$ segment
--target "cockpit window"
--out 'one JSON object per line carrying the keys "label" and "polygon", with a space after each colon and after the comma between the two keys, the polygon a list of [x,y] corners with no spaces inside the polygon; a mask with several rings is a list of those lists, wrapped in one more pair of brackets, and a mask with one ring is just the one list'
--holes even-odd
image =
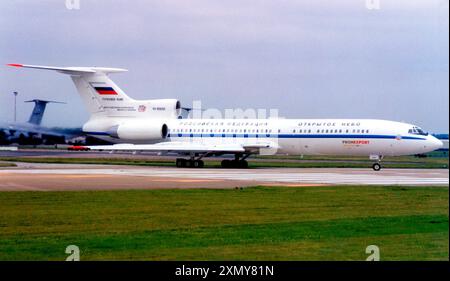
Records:
{"label": "cockpit window", "polygon": [[409,135],[410,134],[421,135],[423,135],[425,136],[429,134],[421,129],[421,128],[415,126],[408,130]]}

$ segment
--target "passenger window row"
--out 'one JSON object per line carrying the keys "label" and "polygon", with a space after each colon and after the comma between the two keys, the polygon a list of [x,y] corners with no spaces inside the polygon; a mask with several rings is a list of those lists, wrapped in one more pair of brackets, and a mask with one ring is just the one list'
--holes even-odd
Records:
{"label": "passenger window row", "polygon": [[[262,133],[272,133],[272,129],[263,128],[261,129],[247,129],[249,128],[243,129],[229,128],[225,129],[195,128],[183,129],[185,128],[177,128],[175,129],[169,129],[169,132],[176,133],[257,133],[255,134]],[[317,129],[316,132],[318,134],[335,134],[340,133],[338,134],[347,133],[345,134],[353,133],[353,134],[357,133],[368,134],[370,130],[366,129],[344,129],[346,130],[340,129]],[[293,129],[291,133],[298,134],[306,133],[310,133],[313,131],[310,129]],[[283,133],[279,128],[277,133]]]}
{"label": "passenger window row", "polygon": [[170,132],[175,133],[272,133],[272,129],[229,129],[231,128],[225,129],[211,129],[201,128],[203,129],[197,128],[193,128],[187,129],[169,129],[169,134]]}

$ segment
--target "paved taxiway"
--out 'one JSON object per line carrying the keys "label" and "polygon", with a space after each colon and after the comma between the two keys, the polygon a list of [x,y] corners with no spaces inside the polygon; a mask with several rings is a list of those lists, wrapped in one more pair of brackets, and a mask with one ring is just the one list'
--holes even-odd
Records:
{"label": "paved taxiway", "polygon": [[[61,149],[22,149],[15,151],[0,151],[0,157],[21,157],[44,158],[76,158],[99,159],[128,159],[133,158],[133,159],[153,161],[162,160],[169,160],[174,162],[178,155],[160,155],[154,152],[141,152],[134,154],[127,152],[122,152],[120,151],[112,153],[108,151],[69,151]],[[324,162],[324,160],[316,159],[318,160],[310,159],[306,160],[298,159],[267,159],[253,158],[249,159],[253,162],[261,161],[280,162],[287,162],[300,163],[304,162],[308,163],[315,162]],[[372,165],[366,161],[350,159],[327,159],[326,162],[338,162],[365,163],[369,167]],[[233,159],[233,155],[227,155],[222,157],[216,157],[215,159],[220,161],[222,159]],[[383,162],[384,164],[391,163],[387,158]],[[407,161],[402,163],[408,163]]]}
{"label": "paved taxiway", "polygon": [[298,186],[340,184],[363,185],[449,185],[449,170],[445,169],[386,169],[376,172],[370,169],[348,169],[326,168],[317,169],[279,168],[244,169],[217,169],[213,168],[197,169],[166,167],[149,167],[102,165],[57,164],[17,163],[18,167],[0,168],[0,191],[23,190],[44,190],[129,189],[176,188],[229,188],[260,185],[275,185]]}

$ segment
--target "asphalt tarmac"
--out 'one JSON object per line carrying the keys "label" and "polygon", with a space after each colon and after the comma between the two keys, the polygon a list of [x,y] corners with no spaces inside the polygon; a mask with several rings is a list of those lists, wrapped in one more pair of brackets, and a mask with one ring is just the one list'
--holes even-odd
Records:
{"label": "asphalt tarmac", "polygon": [[247,169],[223,169],[217,168],[197,169],[191,168],[103,165],[61,164],[17,163],[18,167],[6,167],[0,168],[0,191],[34,190],[41,191],[72,190],[144,189],[179,188],[236,188],[259,185],[282,186],[293,186],[348,185],[412,185],[416,186],[425,185],[449,185],[449,169],[386,169],[376,172],[369,168],[365,169],[311,168],[269,168]]}

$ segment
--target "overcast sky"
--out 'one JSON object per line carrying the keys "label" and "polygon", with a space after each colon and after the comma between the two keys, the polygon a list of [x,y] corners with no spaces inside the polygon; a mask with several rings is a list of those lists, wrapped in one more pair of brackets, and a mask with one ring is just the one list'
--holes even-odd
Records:
{"label": "overcast sky", "polygon": [[129,72],[110,76],[129,96],[138,99],[161,98],[179,98],[185,106],[191,106],[193,100],[201,100],[204,107],[224,108],[277,108],[281,116],[292,118],[377,118],[414,123],[431,132],[449,132],[449,9],[447,0],[380,0],[380,9],[367,9],[365,0],[331,1],[265,0],[144,1],[80,0],[80,10],[67,10],[65,0],[23,1],[0,1],[0,121],[11,121],[13,117],[13,90],[19,91],[18,104],[18,120],[26,120],[32,108],[32,104],[23,104],[24,100],[38,98],[65,101],[66,105],[50,105],[43,121],[44,125],[79,126],[88,119],[88,115],[69,77],[55,72],[14,69],[3,65],[7,63],[18,63],[63,66],[102,66],[127,68]]}

